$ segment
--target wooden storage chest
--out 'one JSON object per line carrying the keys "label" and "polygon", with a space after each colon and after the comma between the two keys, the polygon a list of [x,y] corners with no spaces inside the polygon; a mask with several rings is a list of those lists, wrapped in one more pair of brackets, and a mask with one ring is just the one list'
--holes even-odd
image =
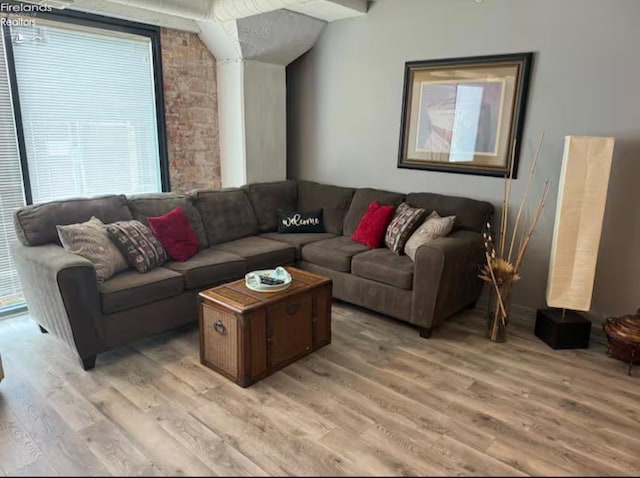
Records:
{"label": "wooden storage chest", "polygon": [[244,279],[203,291],[199,294],[200,306],[200,363],[218,372],[241,386],[246,387],[283,367],[331,342],[331,309],[332,283],[330,279],[290,267],[286,267],[293,279],[290,287],[280,292],[264,293],[252,291],[246,287]]}

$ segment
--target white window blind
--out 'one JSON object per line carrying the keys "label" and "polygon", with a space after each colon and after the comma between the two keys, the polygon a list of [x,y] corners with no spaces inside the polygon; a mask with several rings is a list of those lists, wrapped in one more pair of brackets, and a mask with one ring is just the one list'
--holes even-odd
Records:
{"label": "white window blind", "polygon": [[126,194],[161,191],[161,182],[151,41],[148,37],[64,24],[39,24],[35,26],[12,27],[13,47],[33,203],[73,197],[117,193]]}
{"label": "white window blind", "polygon": [[13,213],[17,209],[25,205],[20,161],[13,112],[3,36],[0,31],[0,311],[9,309],[13,306],[21,305],[23,301],[21,287],[10,252],[10,243],[16,240],[13,224]]}

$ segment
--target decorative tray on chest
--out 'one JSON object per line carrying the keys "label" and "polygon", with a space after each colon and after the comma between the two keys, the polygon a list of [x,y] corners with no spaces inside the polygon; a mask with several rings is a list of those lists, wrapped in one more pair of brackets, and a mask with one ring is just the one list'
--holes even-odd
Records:
{"label": "decorative tray on chest", "polygon": [[245,283],[248,288],[254,291],[261,292],[275,292],[284,290],[290,286],[292,279],[290,274],[282,267],[277,267],[276,269],[256,270],[245,275]]}

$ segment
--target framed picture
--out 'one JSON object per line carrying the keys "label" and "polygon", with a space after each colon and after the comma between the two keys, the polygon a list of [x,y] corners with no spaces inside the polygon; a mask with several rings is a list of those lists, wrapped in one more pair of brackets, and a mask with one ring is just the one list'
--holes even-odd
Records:
{"label": "framed picture", "polygon": [[524,120],[529,79],[533,53],[520,53],[504,55],[410,62],[405,63],[405,76],[398,167],[495,176],[507,176],[513,166],[513,178],[517,177],[517,167],[520,141]]}

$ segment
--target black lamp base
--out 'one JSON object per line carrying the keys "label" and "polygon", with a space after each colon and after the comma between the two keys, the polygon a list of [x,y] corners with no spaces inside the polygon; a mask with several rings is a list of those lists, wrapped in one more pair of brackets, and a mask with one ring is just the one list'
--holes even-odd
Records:
{"label": "black lamp base", "polygon": [[571,310],[556,309],[538,309],[536,314],[535,335],[543,341],[553,349],[567,349],[588,348],[589,344],[591,328],[591,321],[575,312]]}

